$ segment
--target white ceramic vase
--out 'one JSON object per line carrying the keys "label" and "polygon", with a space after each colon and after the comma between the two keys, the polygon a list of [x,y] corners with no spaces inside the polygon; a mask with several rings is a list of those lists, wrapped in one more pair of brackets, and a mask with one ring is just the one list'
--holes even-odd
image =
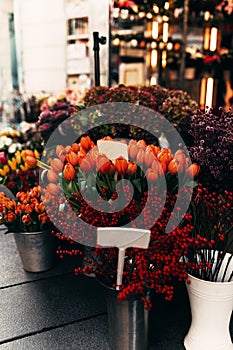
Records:
{"label": "white ceramic vase", "polygon": [[[219,274],[218,282],[209,282],[189,275],[190,284],[186,283],[191,308],[192,320],[190,328],[184,340],[184,345],[186,350],[233,350],[233,344],[231,340],[229,327],[233,306],[233,281],[227,282],[233,269],[233,258],[228,267],[224,282],[220,282],[222,276],[223,278],[224,265]],[[224,260],[225,265],[226,264],[230,255],[228,253]]]}

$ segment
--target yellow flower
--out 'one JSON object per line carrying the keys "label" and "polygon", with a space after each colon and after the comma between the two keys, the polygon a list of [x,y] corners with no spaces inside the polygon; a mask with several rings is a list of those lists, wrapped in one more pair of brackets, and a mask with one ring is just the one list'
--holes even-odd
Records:
{"label": "yellow flower", "polygon": [[25,165],[20,165],[20,169],[23,171],[25,171],[29,170],[29,168],[27,164],[25,162]]}
{"label": "yellow flower", "polygon": [[8,164],[12,170],[12,171],[16,171],[17,167],[16,158],[13,157],[12,160],[8,160]]}
{"label": "yellow flower", "polygon": [[3,169],[0,169],[0,175],[4,177],[10,172],[10,169],[8,165],[4,165]]}
{"label": "yellow flower", "polygon": [[21,162],[21,154],[19,150],[17,150],[15,154],[15,156],[17,164],[20,164]]}
{"label": "yellow flower", "polygon": [[40,153],[36,150],[34,150],[35,157],[38,159],[40,159]]}

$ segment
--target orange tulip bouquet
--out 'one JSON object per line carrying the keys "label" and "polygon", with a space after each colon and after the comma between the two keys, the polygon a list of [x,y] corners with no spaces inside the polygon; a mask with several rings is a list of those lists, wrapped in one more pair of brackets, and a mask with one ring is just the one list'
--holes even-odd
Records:
{"label": "orange tulip bouquet", "polygon": [[25,192],[18,192],[15,200],[9,198],[2,192],[0,192],[0,223],[5,225],[9,232],[35,232],[42,231],[53,228],[53,225],[45,211],[45,207],[41,199],[40,187],[37,186]]}
{"label": "orange tulip bouquet", "polygon": [[[117,271],[117,248],[112,247],[106,248],[97,245],[96,232],[98,227],[118,227],[141,228],[150,227],[151,231],[149,249],[131,248],[127,249],[125,257],[123,279],[118,299],[123,300],[130,295],[140,295],[146,307],[150,309],[151,303],[146,293],[152,289],[165,295],[168,300],[172,299],[174,277],[181,280],[187,277],[186,264],[179,259],[187,252],[190,241],[189,237],[193,227],[189,224],[190,216],[186,215],[185,225],[179,226],[180,218],[186,213],[181,213],[181,209],[177,203],[185,203],[191,195],[194,177],[198,175],[199,166],[191,163],[189,158],[181,148],[174,155],[170,149],[146,144],[145,140],[113,140],[109,137],[104,137],[95,144],[89,136],[82,136],[78,141],[68,146],[56,145],[56,155],[47,162],[37,161],[42,169],[41,178],[43,197],[46,211],[59,231],[58,236],[61,240],[67,240],[70,244],[67,249],[58,250],[60,257],[67,255],[82,255],[83,251],[82,247],[89,247],[88,254],[83,256],[83,265],[75,270],[76,274],[85,273],[93,273],[110,287],[115,288]],[[121,155],[111,157],[99,145],[108,142],[126,150],[128,157]],[[33,164],[33,157],[28,157],[27,161]],[[73,242],[78,242],[81,247],[77,249]],[[167,228],[173,218],[174,222]]]}

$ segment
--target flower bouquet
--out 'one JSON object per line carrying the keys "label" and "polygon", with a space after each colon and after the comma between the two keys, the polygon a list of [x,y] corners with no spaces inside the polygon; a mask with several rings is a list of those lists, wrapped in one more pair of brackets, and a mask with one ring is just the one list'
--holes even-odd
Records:
{"label": "flower bouquet", "polygon": [[56,237],[51,233],[55,228],[53,224],[46,213],[44,204],[41,199],[40,187],[37,186],[25,192],[18,192],[15,200],[7,197],[5,193],[0,192],[0,223],[5,225],[8,228],[6,233],[10,232],[14,233],[14,237],[22,263],[24,269],[29,272],[42,272],[52,267],[57,260],[56,252],[58,244]]}
{"label": "flower bouquet", "polygon": [[[130,296],[139,296],[144,302],[146,307],[150,309],[151,303],[147,292],[153,289],[158,293],[164,294],[166,299],[171,300],[173,291],[172,279],[176,278],[180,280],[187,277],[184,263],[179,260],[187,251],[192,227],[188,222],[182,227],[177,224],[182,216],[181,209],[175,202],[179,199],[181,203],[188,200],[191,192],[190,181],[199,173],[199,165],[191,164],[187,155],[180,149],[174,154],[168,149],[148,144],[143,140],[119,141],[106,137],[95,144],[89,136],[82,136],[80,141],[65,147],[61,145],[56,146],[56,157],[47,165],[40,163],[43,167],[43,199],[48,215],[52,218],[57,228],[62,232],[57,235],[62,239],[68,239],[71,244],[70,249],[60,250],[59,256],[83,254],[80,250],[74,249],[73,242],[78,242],[89,247],[89,255],[84,257],[84,266],[76,268],[76,273],[94,273],[107,285],[112,288],[116,287],[118,248],[97,246],[96,233],[98,227],[108,227],[151,228],[151,237],[148,249],[132,248],[127,249],[124,264],[123,279],[119,294],[119,299],[123,300]],[[109,157],[104,153],[100,151],[100,142],[107,142],[125,147],[129,158],[121,156]],[[170,226],[170,231],[166,231],[170,220],[174,222]],[[179,177],[179,186],[183,189],[178,191],[178,177]]]}
{"label": "flower bouquet", "polygon": [[233,197],[233,193],[228,191],[219,194],[210,191],[201,185],[199,185],[198,189],[194,192],[190,211],[193,218],[191,222],[193,226],[193,239],[187,253],[184,258],[187,265],[188,278],[186,284],[190,302],[192,320],[190,328],[184,340],[185,348],[198,349],[210,348],[216,350],[223,347],[228,349],[232,348],[232,342],[229,330],[230,321],[232,312],[233,292],[233,260],[232,256],[233,248],[233,217],[232,213]]}
{"label": "flower bouquet", "polygon": [[[190,207],[190,214],[192,215],[193,235],[195,239],[190,247],[189,252],[187,256],[189,261],[188,265],[189,273],[201,279],[208,281],[217,282],[215,281],[223,282],[228,274],[228,281],[232,281],[233,277],[231,266],[233,247],[233,214],[232,210],[233,204],[233,192],[225,190],[222,194],[218,194],[205,188],[202,184],[199,184],[198,188],[194,190],[193,196]],[[228,262],[225,267],[224,264],[227,256],[229,256]],[[224,268],[226,269],[221,272],[221,277],[219,272]]]}
{"label": "flower bouquet", "polygon": [[193,146],[189,148],[190,155],[193,161],[201,165],[200,177],[200,182],[206,187],[211,190],[220,193],[225,190],[232,190],[233,164],[233,132],[232,119],[233,115],[231,110],[227,111],[221,107],[219,108],[212,108],[204,112],[199,110],[196,114],[192,116],[192,120],[191,127],[189,132],[193,139]]}
{"label": "flower bouquet", "polygon": [[21,150],[18,149],[14,154],[4,153],[6,152],[0,154],[0,184],[5,186],[15,195],[20,191],[26,191],[35,186],[39,184],[39,169],[36,165],[36,162],[30,163],[31,162],[26,163],[26,158],[30,156],[33,160],[36,157],[38,160],[40,157],[40,153],[36,150],[25,149]]}
{"label": "flower bouquet", "polygon": [[41,199],[40,189],[39,185],[27,191],[23,192],[18,192],[16,196],[16,200],[8,198],[2,191],[0,194],[0,206],[1,224],[4,224],[8,228],[8,232],[34,232],[41,231],[54,228],[48,216],[45,211],[45,207]]}

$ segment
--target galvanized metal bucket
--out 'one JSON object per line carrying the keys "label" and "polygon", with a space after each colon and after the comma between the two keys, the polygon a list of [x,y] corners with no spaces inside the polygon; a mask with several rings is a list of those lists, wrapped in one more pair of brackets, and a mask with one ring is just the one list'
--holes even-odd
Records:
{"label": "galvanized metal bucket", "polygon": [[109,344],[112,350],[146,350],[148,345],[148,324],[149,312],[144,307],[144,303],[140,299],[120,301],[117,297],[118,293],[117,291],[106,287],[106,299],[108,315]]}
{"label": "galvanized metal bucket", "polygon": [[25,232],[14,233],[14,237],[18,250],[23,266],[24,270],[31,272],[40,272],[48,270],[54,266],[57,260],[56,250],[57,248],[57,242],[56,237],[53,236],[49,230],[48,231],[34,232],[29,233]]}

